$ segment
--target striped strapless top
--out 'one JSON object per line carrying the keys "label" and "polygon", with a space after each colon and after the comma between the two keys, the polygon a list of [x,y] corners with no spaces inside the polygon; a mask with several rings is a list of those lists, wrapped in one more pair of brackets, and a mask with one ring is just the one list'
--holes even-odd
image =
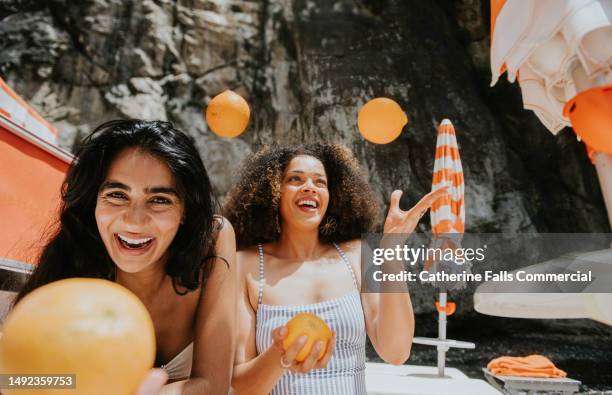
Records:
{"label": "striped strapless top", "polygon": [[314,314],[322,318],[337,335],[335,349],[325,369],[316,369],[304,374],[294,373],[288,370],[283,374],[272,391],[272,395],[306,394],[327,395],[366,395],[365,376],[365,353],[366,335],[364,315],[355,274],[342,250],[335,242],[334,245],[352,277],[355,289],[341,297],[317,303],[304,305],[267,305],[262,303],[263,293],[265,283],[263,246],[258,245],[260,264],[259,292],[256,319],[256,345],[258,354],[264,352],[272,343],[272,330],[283,325],[296,314],[306,312]]}

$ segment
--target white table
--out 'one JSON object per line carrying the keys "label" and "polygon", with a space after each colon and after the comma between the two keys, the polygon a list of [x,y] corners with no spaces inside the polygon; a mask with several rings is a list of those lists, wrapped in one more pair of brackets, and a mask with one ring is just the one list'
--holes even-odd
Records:
{"label": "white table", "polygon": [[366,365],[366,385],[368,395],[500,395],[500,392],[483,380],[469,378],[456,368],[445,368],[445,377],[439,377],[437,373],[437,367],[433,366],[406,365],[396,366],[383,363],[368,363]]}

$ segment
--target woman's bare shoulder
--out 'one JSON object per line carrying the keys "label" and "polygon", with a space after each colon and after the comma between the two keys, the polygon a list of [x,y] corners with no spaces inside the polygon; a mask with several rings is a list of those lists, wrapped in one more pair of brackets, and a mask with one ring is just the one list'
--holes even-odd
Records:
{"label": "woman's bare shoulder", "polygon": [[359,277],[361,272],[361,239],[353,239],[338,244],[346,256],[357,276]]}
{"label": "woman's bare shoulder", "polygon": [[248,246],[236,252],[236,260],[239,271],[243,276],[249,274],[253,275],[259,272],[259,255],[258,251],[257,246]]}
{"label": "woman's bare shoulder", "polygon": [[257,246],[248,246],[237,251],[237,258],[239,262],[242,261],[246,263],[247,262],[254,259],[259,260],[259,255]]}
{"label": "woman's bare shoulder", "polygon": [[214,215],[213,219],[214,223],[213,229],[215,234],[219,238],[235,237],[234,229],[230,221],[226,218],[220,215]]}
{"label": "woman's bare shoulder", "polygon": [[353,253],[357,252],[361,250],[361,239],[353,239],[351,240],[350,240],[339,243],[339,247],[346,253]]}

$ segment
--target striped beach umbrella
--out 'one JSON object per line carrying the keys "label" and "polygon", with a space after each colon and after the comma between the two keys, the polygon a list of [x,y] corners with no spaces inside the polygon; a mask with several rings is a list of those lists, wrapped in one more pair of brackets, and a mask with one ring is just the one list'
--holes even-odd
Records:
{"label": "striped beach umbrella", "polygon": [[[444,119],[440,124],[437,131],[437,139],[432,184],[432,191],[446,187],[448,188],[448,194],[436,201],[432,206],[430,214],[433,237],[431,247],[441,249],[455,249],[460,247],[465,225],[464,176],[454,127],[449,119]],[[442,271],[448,273],[456,273],[469,270],[471,266],[468,262],[460,264],[453,261],[431,259],[425,262],[424,269],[428,271]],[[446,290],[457,290],[465,287],[465,282],[436,282],[432,284],[441,291],[440,300],[436,305],[438,312],[443,309],[446,314],[451,315],[455,308],[452,302],[448,302],[449,308],[445,308]]]}
{"label": "striped beach umbrella", "polygon": [[[430,248],[459,248],[465,225],[464,177],[454,128],[450,120],[444,119],[439,125],[437,138],[432,185],[432,191],[448,186],[448,194],[444,197],[437,200],[432,206],[430,214],[433,238]],[[437,360],[438,374],[441,378],[445,376],[445,354],[451,348],[458,348],[471,349],[475,348],[475,343],[447,339],[447,317],[453,314],[456,309],[456,304],[447,298],[447,290],[457,290],[465,287],[465,282],[434,282],[430,284],[440,290],[438,298],[435,304],[438,315],[438,338],[429,338],[417,337],[413,338],[413,343],[433,346],[437,347]],[[452,261],[438,260],[427,260],[423,269],[427,271],[459,272],[468,271],[471,266],[468,262],[464,264],[459,264]]]}
{"label": "striped beach umbrella", "polygon": [[448,195],[439,199],[433,205],[430,213],[432,232],[435,234],[464,233],[465,221],[464,179],[462,166],[454,128],[450,120],[444,119],[440,124],[438,129],[432,185],[432,191],[448,186]]}

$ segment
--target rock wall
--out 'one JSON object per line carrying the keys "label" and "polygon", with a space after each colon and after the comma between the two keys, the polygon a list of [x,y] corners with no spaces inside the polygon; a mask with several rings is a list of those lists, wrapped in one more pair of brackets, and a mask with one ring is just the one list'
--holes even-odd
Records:
{"label": "rock wall", "polygon": [[[226,0],[49,0],[4,0],[0,2],[0,75],[61,131],[61,144],[71,150],[90,129],[104,120],[120,117],[158,118],[171,121],[194,136],[220,196],[232,185],[231,176],[243,157],[264,143],[324,140],[342,142],[354,150],[383,202],[396,187],[405,190],[402,205],[407,208],[430,189],[437,124],[444,118],[451,118],[457,130],[466,180],[467,230],[474,232],[604,232],[610,231],[595,171],[570,129],[552,137],[530,112],[522,110],[519,87],[503,82],[490,89],[488,62],[488,0],[425,1],[385,0]],[[359,107],[375,96],[392,96],[407,112],[410,122],[399,139],[390,145],[376,146],[363,140],[355,127]],[[248,99],[253,114],[247,133],[234,140],[217,139],[207,128],[201,112],[210,98],[229,87]],[[422,230],[429,229],[427,219],[420,225]]]}

